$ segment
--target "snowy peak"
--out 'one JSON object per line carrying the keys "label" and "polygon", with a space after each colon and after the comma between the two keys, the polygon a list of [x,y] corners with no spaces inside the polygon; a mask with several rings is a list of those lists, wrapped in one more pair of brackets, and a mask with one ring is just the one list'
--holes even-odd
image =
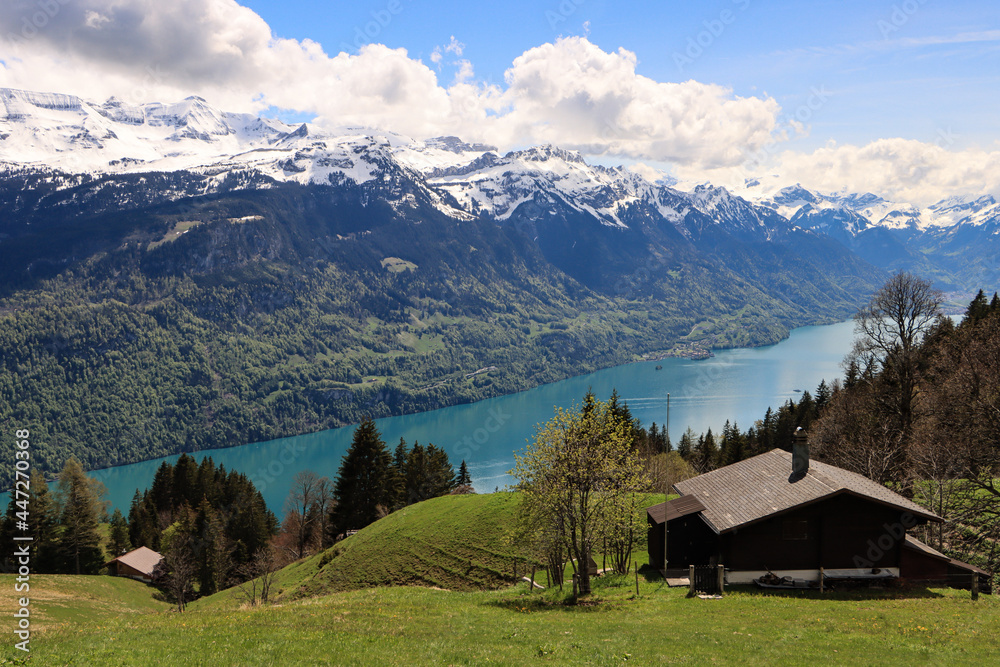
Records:
{"label": "snowy peak", "polygon": [[822,193],[796,185],[778,189],[770,195],[758,190],[753,201],[787,218],[798,226],[837,235],[844,233],[855,236],[870,229],[878,228],[916,234],[944,230],[959,225],[981,225],[997,218],[1000,211],[994,197],[988,195],[980,197],[955,196],[924,208],[909,203],[889,201],[873,193]]}

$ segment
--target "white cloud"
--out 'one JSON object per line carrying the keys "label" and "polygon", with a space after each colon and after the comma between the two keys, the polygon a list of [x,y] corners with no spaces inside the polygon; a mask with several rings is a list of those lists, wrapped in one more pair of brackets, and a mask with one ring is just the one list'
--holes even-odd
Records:
{"label": "white cloud", "polygon": [[957,193],[972,194],[1000,194],[1000,152],[977,149],[952,151],[936,144],[898,138],[876,140],[864,146],[830,144],[809,154],[785,152],[779,156],[778,169],[780,173],[801,182],[804,186],[827,191],[873,192],[888,198],[928,205]]}
{"label": "white cloud", "polygon": [[[683,164],[722,165],[738,162],[743,150],[753,150],[770,140],[779,105],[772,99],[736,98],[725,88],[693,82],[660,83],[636,73],[636,56],[624,49],[608,54],[584,38],[567,38],[529,50],[512,63],[505,88],[476,81],[471,62],[459,59],[454,81],[443,85],[429,66],[408,56],[404,50],[369,44],[354,55],[329,55],[314,41],[276,38],[260,16],[231,0],[77,0],[65,3],[53,0],[58,9],[31,38],[0,43],[0,85],[77,94],[94,100],[116,95],[131,102],[172,101],[195,93],[228,110],[255,111],[271,106],[314,113],[325,123],[380,126],[420,138],[453,133],[507,147],[529,143],[552,142],[591,153],[675,161]],[[0,4],[0,25],[19,26],[25,10],[17,3]],[[466,46],[453,37],[429,59],[434,66],[448,54],[461,58]]]}
{"label": "white cloud", "polygon": [[[724,87],[696,82],[659,82],[637,73],[637,56],[623,48],[609,54],[583,37],[568,37],[530,49],[513,61],[502,86],[476,80],[472,63],[462,58],[466,46],[454,38],[433,52],[428,66],[401,50],[375,44],[362,47],[357,54],[328,55],[319,44],[308,40],[278,39],[259,15],[231,0],[53,0],[50,11],[38,15],[36,3],[1,3],[0,86],[69,93],[99,100],[115,95],[132,102],[173,101],[196,93],[227,110],[258,111],[269,106],[318,114],[319,124],[379,126],[419,138],[448,134],[494,143],[504,149],[527,144],[552,143],[593,155],[672,164],[672,172],[683,180],[739,185],[748,176],[777,172],[785,180],[824,190],[874,191],[884,196],[929,203],[955,193],[995,193],[1000,183],[1000,149],[951,151],[946,146],[889,138],[862,146],[831,144],[809,154],[780,150],[781,143],[806,128],[778,128],[779,104],[769,96],[740,98]],[[451,84],[441,83],[435,69],[450,55],[456,70]],[[963,40],[994,40],[996,32],[956,36]],[[754,154],[768,157],[760,164],[746,162]]]}
{"label": "white cloud", "polygon": [[872,192],[889,200],[902,201],[927,206],[956,194],[1000,196],[1000,149],[991,150],[976,148],[961,150],[949,150],[945,142],[930,143],[898,138],[876,140],[863,146],[830,144],[811,152],[780,151],[772,144],[769,159],[747,162],[736,167],[705,169],[689,165],[678,166],[673,170],[685,189],[703,181],[726,186],[740,193],[747,179],[761,176],[779,185],[800,184],[809,189],[825,192]]}
{"label": "white cloud", "polygon": [[496,121],[510,142],[550,142],[592,154],[610,154],[686,164],[717,166],[738,164],[746,151],[754,151],[772,141],[780,106],[772,99],[734,97],[728,88],[691,81],[680,83],[660,83],[636,73],[636,55],[624,49],[608,54],[584,38],[572,37],[531,49],[516,59],[506,74],[507,89],[503,97],[508,111]]}

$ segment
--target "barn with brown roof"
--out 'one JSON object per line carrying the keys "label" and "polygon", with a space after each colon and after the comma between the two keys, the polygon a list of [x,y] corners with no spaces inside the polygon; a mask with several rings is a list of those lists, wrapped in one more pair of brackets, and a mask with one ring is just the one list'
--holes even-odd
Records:
{"label": "barn with brown roof", "polygon": [[[686,569],[691,565],[724,565],[728,583],[748,583],[769,572],[798,579],[817,580],[821,567],[828,577],[907,576],[906,567],[930,581],[940,572],[965,573],[967,582],[973,567],[947,558],[907,534],[908,529],[930,522],[939,522],[943,519],[910,500],[861,475],[825,463],[809,461],[808,445],[800,436],[792,453],[777,449],[673,485],[680,498],[648,508],[650,564],[663,570],[665,542],[668,570]],[[935,554],[918,550],[918,543]]]}
{"label": "barn with brown roof", "polygon": [[113,559],[105,564],[111,574],[115,576],[122,576],[134,578],[148,583],[152,581],[154,570],[162,559],[162,555],[144,546]]}

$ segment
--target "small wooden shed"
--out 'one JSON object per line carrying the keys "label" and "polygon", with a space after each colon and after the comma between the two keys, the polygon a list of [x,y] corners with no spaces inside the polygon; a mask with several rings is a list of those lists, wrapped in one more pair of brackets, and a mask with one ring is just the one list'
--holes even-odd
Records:
{"label": "small wooden shed", "polygon": [[156,567],[163,558],[161,554],[143,546],[114,559],[105,564],[112,576],[122,576],[137,579],[148,583],[152,581],[154,571]]}

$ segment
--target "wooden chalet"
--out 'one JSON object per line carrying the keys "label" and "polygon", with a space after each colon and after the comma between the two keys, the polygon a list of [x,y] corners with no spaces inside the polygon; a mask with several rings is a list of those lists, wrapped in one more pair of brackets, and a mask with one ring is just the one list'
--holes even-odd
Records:
{"label": "wooden chalet", "polygon": [[[689,566],[724,565],[728,583],[749,583],[768,572],[797,579],[818,580],[821,567],[827,577],[852,577],[895,576],[930,582],[949,583],[962,576],[968,586],[975,567],[946,557],[906,534],[909,528],[943,519],[916,503],[859,474],[827,464],[809,461],[808,444],[799,436],[792,453],[777,449],[673,485],[679,498],[647,508],[649,560],[655,568],[686,571]],[[668,558],[664,564],[664,543]]]}
{"label": "wooden chalet", "polygon": [[146,547],[141,547],[116,558],[105,564],[111,574],[115,576],[122,576],[134,578],[148,583],[152,581],[154,570],[162,559],[160,554]]}

